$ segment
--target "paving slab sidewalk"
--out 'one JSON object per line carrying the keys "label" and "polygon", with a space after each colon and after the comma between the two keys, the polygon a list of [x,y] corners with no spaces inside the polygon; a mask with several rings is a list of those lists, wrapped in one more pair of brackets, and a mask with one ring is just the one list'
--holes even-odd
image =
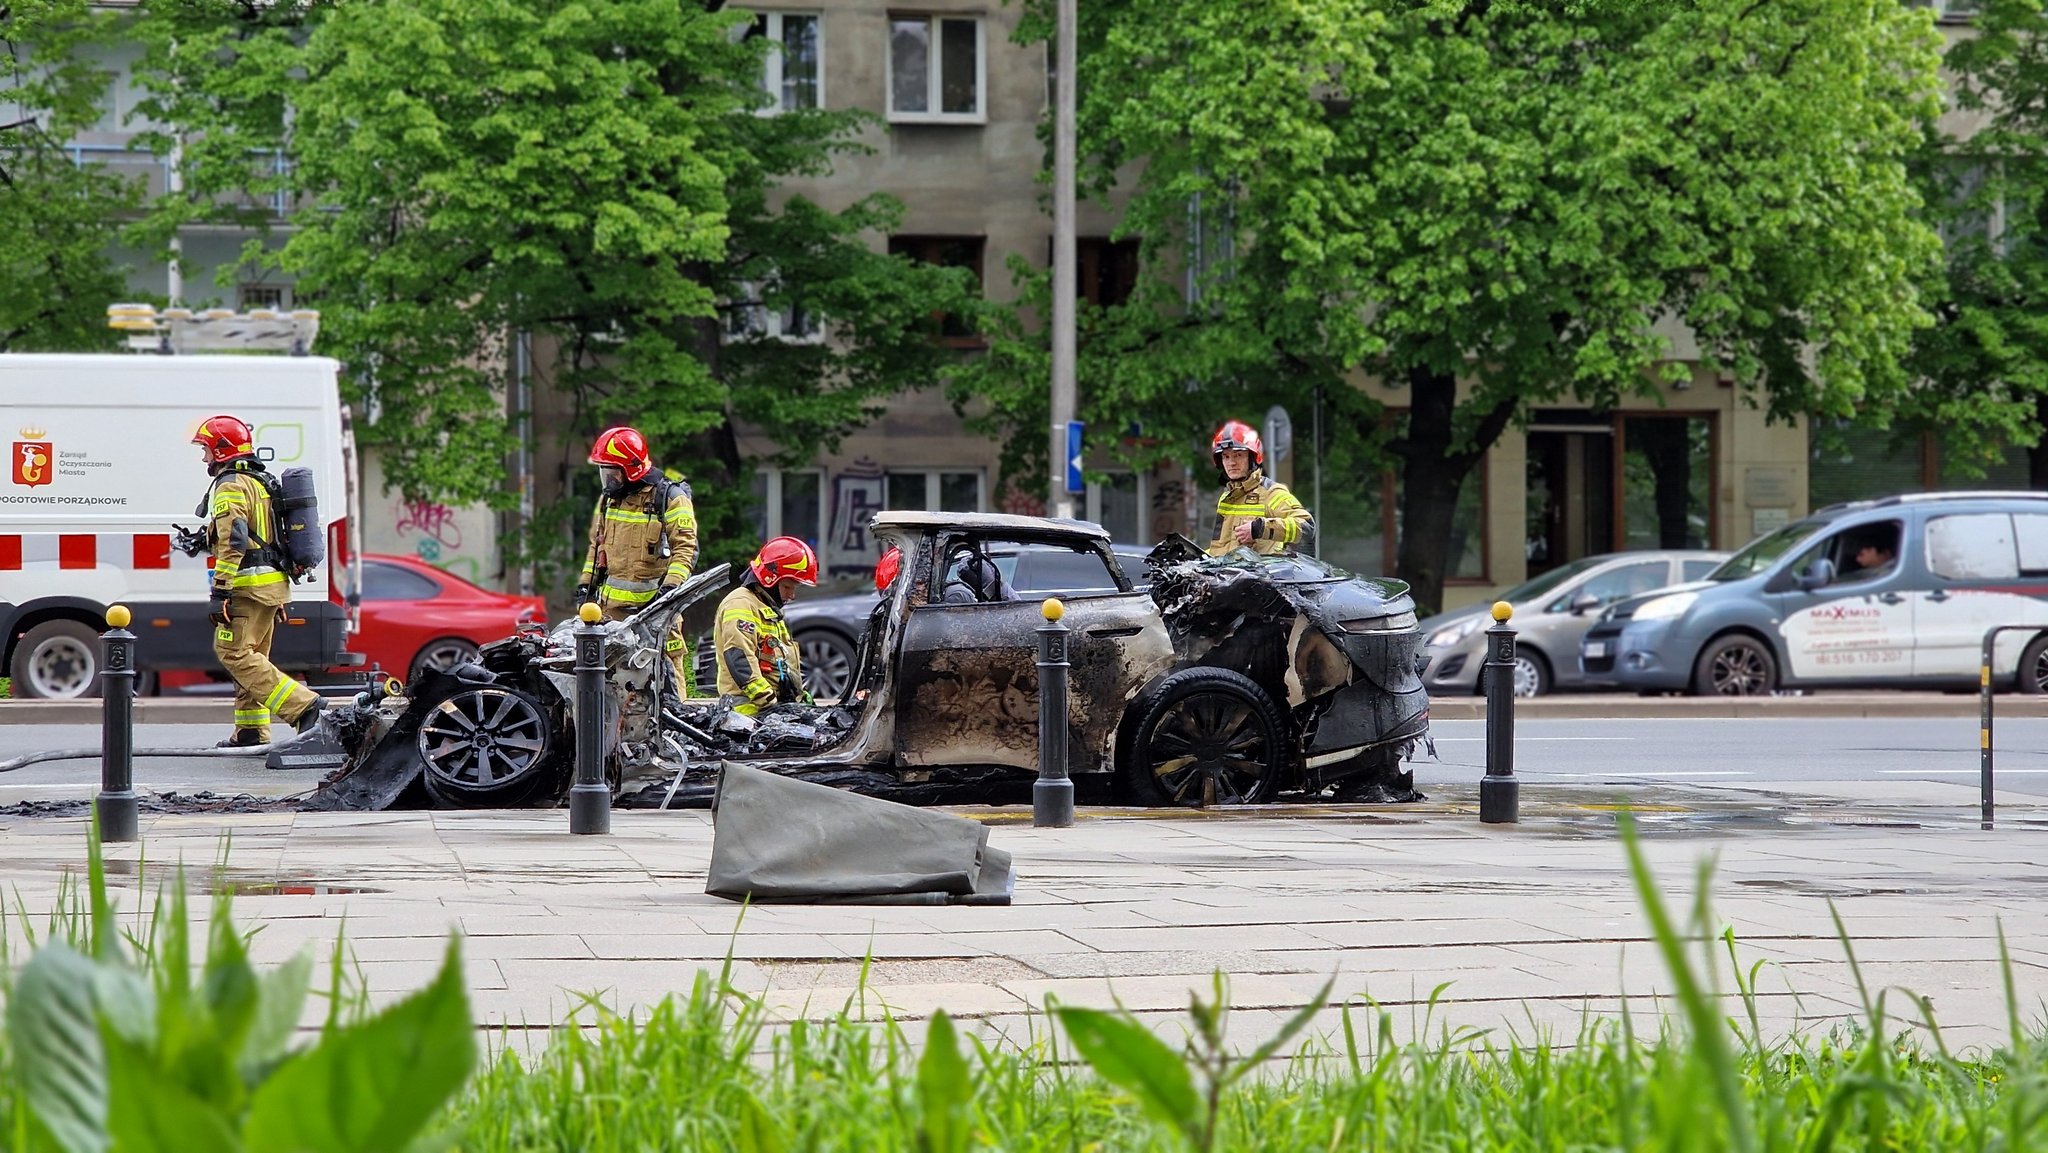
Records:
{"label": "paving slab sidewalk", "polygon": [[[1396,807],[1294,806],[1206,815],[1091,810],[1070,830],[1035,830],[1019,810],[962,810],[992,823],[992,841],[1016,855],[1017,901],[1009,908],[737,906],[702,892],[713,830],[708,813],[614,813],[611,836],[571,837],[564,812],[145,815],[142,844],[107,847],[123,908],[136,909],[178,862],[204,888],[217,876],[239,887],[234,910],[266,964],[345,936],[376,1001],[398,997],[426,981],[458,930],[480,1022],[516,1029],[563,1021],[584,991],[621,1010],[643,1009],[731,960],[733,980],[785,1017],[855,1013],[917,1019],[942,1008],[1004,1038],[1042,1036],[1045,1001],[1125,1006],[1172,1032],[1189,994],[1219,968],[1232,976],[1237,1040],[1250,1046],[1333,979],[1337,1003],[1385,1008],[1401,1038],[1462,1026],[1570,1038],[1586,1013],[1660,1013],[1671,986],[1626,871],[1612,800],[1600,791],[1547,786],[1513,827],[1478,824],[1475,789],[1447,788],[1428,804]],[[1840,797],[1784,798],[1730,788],[1666,788],[1643,796],[1644,850],[1682,917],[1704,861],[1711,862],[1714,926],[1733,926],[1744,962],[1765,959],[1757,1005],[1767,1031],[1825,1027],[1860,1016],[1862,1001],[1831,919],[1838,913],[1855,941],[1868,988],[1901,985],[1931,998],[1950,1044],[1997,1044],[2006,1020],[1998,936],[2005,934],[2024,1018],[2048,995],[2048,912],[2040,902],[2048,808],[2039,798],[2002,797],[1998,828],[1977,827],[1975,786],[1936,787],[1881,809]],[[38,925],[83,866],[85,831],[79,819],[0,819],[0,858],[9,900]],[[1337,1030],[1339,1007],[1318,1024]]]}

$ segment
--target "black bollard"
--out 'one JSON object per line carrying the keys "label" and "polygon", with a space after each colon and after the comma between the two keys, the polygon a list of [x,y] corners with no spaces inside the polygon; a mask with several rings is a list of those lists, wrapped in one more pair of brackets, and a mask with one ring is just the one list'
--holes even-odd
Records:
{"label": "black bollard", "polygon": [[101,683],[103,706],[102,788],[93,803],[102,842],[133,842],[139,837],[138,799],[133,787],[133,753],[134,635],[126,630],[132,616],[126,606],[112,606],[105,615],[110,628],[102,634],[103,648]]}
{"label": "black bollard", "polygon": [[1060,600],[1048,598],[1042,605],[1044,623],[1036,629],[1039,637],[1038,675],[1039,679],[1039,743],[1038,776],[1033,788],[1033,827],[1070,827],[1074,821],[1074,789],[1068,765],[1068,686],[1067,627],[1062,622],[1064,608]]}
{"label": "black bollard", "polygon": [[1480,785],[1480,818],[1483,823],[1516,823],[1519,819],[1519,784],[1514,775],[1513,717],[1515,650],[1515,632],[1507,623],[1513,611],[1509,602],[1496,602],[1491,611],[1496,624],[1486,631],[1488,655],[1483,668],[1486,681],[1486,770]]}
{"label": "black bollard", "polygon": [[569,799],[572,834],[609,834],[610,796],[605,770],[605,736],[606,714],[603,681],[603,655],[604,633],[597,623],[601,614],[596,604],[585,604],[578,610],[581,623],[576,630],[575,773]]}

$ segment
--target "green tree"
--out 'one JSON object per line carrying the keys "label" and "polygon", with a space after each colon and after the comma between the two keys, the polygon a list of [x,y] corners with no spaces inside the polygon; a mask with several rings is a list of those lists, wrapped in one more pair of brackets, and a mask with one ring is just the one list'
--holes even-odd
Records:
{"label": "green tree", "polygon": [[[557,434],[583,444],[606,422],[631,421],[695,484],[709,561],[748,553],[748,473],[735,436],[736,415],[767,432],[794,457],[807,459],[871,416],[886,395],[936,378],[948,355],[927,338],[934,313],[969,309],[966,277],[875,252],[869,239],[894,227],[896,204],[876,195],[834,212],[775,191],[781,180],[819,173],[856,144],[860,114],[817,110],[760,115],[763,41],[741,36],[747,13],[667,0],[590,5],[563,0],[407,0],[375,5],[301,5],[289,27],[271,8],[222,3],[208,19],[255,32],[217,32],[189,54],[177,23],[194,18],[180,0],[157,37],[168,65],[158,85],[188,131],[239,137],[215,175],[196,174],[217,193],[245,178],[248,154],[267,133],[284,147],[297,227],[273,257],[323,309],[323,342],[351,365],[389,476],[411,496],[509,503],[502,462],[514,439],[503,398],[510,334],[534,333],[540,386],[572,394],[577,418]],[[792,308],[819,319],[826,341],[792,342],[750,335],[733,317]]]}
{"label": "green tree", "polygon": [[2041,442],[2048,422],[2048,216],[2048,19],[2037,0],[1987,0],[1974,19],[1975,34],[1961,39],[1947,53],[1954,103],[1966,120],[1982,122],[1974,135],[1931,133],[1922,168],[1928,200],[1945,233],[1947,258],[1935,292],[1937,325],[1921,334],[1912,364],[1923,383],[1913,394],[1904,428],[1937,430],[1951,457],[1980,466],[2005,445],[2029,445],[2030,483],[2048,490],[2048,446]]}
{"label": "green tree", "polygon": [[[1916,278],[1938,260],[1937,236],[1920,217],[1904,161],[1937,109],[1938,41],[1926,13],[1860,0],[1583,0],[1575,3],[1246,0],[1104,0],[1082,6],[1080,126],[1086,191],[1121,203],[1121,233],[1141,238],[1150,268],[1187,269],[1192,305],[1177,277],[1156,276],[1125,306],[1091,318],[1081,362],[1083,403],[1098,424],[1142,421],[1177,446],[1261,394],[1330,396],[1362,445],[1382,426],[1380,395],[1409,412],[1389,447],[1401,479],[1399,570],[1425,607],[1439,604],[1457,493],[1499,435],[1534,406],[1570,400],[1599,408],[1658,392],[1658,376],[1685,372],[1653,325],[1675,319],[1695,332],[1705,360],[1776,417],[1841,414],[1895,403],[1907,383],[1900,364],[1925,313]],[[1044,424],[1037,338],[1018,327],[968,384],[1027,446]],[[1361,377],[1385,382],[1395,393],[1362,389]]]}
{"label": "green tree", "polygon": [[94,49],[104,43],[111,20],[83,0],[15,0],[0,6],[0,236],[7,237],[0,255],[0,351],[81,351],[111,347],[116,336],[106,325],[106,307],[128,293],[121,272],[109,255],[124,215],[137,203],[138,188],[100,163],[75,163],[67,147],[75,134],[97,122],[112,77],[94,65]]}

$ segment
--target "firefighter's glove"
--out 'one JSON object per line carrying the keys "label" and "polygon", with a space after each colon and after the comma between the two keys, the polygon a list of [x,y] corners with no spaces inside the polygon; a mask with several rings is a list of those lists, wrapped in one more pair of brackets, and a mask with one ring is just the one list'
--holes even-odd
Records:
{"label": "firefighter's glove", "polygon": [[204,531],[186,528],[174,524],[174,547],[186,556],[195,558],[204,555],[209,549]]}
{"label": "firefighter's glove", "polygon": [[578,584],[572,593],[573,601],[577,606],[595,601],[593,585],[587,584]]}
{"label": "firefighter's glove", "polygon": [[231,597],[227,589],[214,588],[209,594],[209,619],[213,624],[225,627],[231,623],[230,612]]}

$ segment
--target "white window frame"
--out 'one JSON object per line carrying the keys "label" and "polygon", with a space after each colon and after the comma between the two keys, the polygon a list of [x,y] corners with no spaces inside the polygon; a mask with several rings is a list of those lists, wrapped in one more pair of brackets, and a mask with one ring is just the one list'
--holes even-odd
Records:
{"label": "white window frame", "polygon": [[[253,283],[237,284],[237,310],[244,312],[261,309],[276,311],[286,311],[292,308],[292,294],[290,285]],[[263,303],[250,300],[252,294],[276,294],[276,302]]]}
{"label": "white window frame", "polygon": [[[793,306],[770,311],[760,300],[760,286],[754,282],[741,282],[742,291],[755,303],[742,305],[730,313],[721,333],[721,343],[743,343],[754,340],[773,340],[791,344],[822,344],[825,340],[825,326],[822,318],[813,313],[808,315],[812,324],[810,331],[794,331],[795,313]],[[735,333],[732,325],[744,317],[745,329]]]}
{"label": "white window frame", "polygon": [[900,510],[936,512],[940,511],[942,488],[941,476],[951,474],[973,474],[977,480],[975,513],[988,512],[988,478],[986,469],[976,466],[937,466],[939,467],[887,469],[884,477],[885,495],[889,478],[922,474],[925,480],[925,494],[922,506],[917,510]]}
{"label": "white window frame", "polygon": [[[771,102],[759,110],[759,115],[770,116],[795,111],[822,109],[826,107],[826,26],[823,12],[814,10],[763,10],[756,13],[766,24],[765,36],[771,48],[764,56],[762,85]],[[817,103],[810,109],[794,109],[783,106],[784,19],[791,16],[808,18],[816,22],[818,52],[816,89]]]}
{"label": "white window frame", "polygon": [[[1154,543],[1149,540],[1149,478],[1146,473],[1134,470],[1106,470],[1116,476],[1135,476],[1138,519],[1136,528],[1137,538],[1129,541],[1112,539],[1113,543],[1143,545]],[[1088,481],[1086,486],[1084,519],[1102,525],[1102,508],[1104,487],[1100,482]]]}
{"label": "white window frame", "polygon": [[[893,11],[887,14],[887,35],[884,46],[886,119],[891,123],[927,124],[984,125],[987,121],[987,22],[981,15],[970,13],[926,13]],[[928,43],[926,85],[927,105],[935,109],[942,101],[941,73],[942,61],[940,24],[945,21],[971,21],[975,28],[975,110],[970,113],[948,113],[940,111],[900,112],[893,107],[895,90],[894,75],[893,27],[899,21],[924,20],[928,29]]]}
{"label": "white window frame", "polygon": [[[828,540],[830,495],[825,470],[814,468],[800,469],[762,469],[765,480],[765,511],[766,537],[788,535],[819,542],[821,547]],[[806,533],[800,528],[793,533],[783,521],[784,478],[788,475],[810,475],[818,478],[818,509],[817,524],[810,526],[812,531]]]}

